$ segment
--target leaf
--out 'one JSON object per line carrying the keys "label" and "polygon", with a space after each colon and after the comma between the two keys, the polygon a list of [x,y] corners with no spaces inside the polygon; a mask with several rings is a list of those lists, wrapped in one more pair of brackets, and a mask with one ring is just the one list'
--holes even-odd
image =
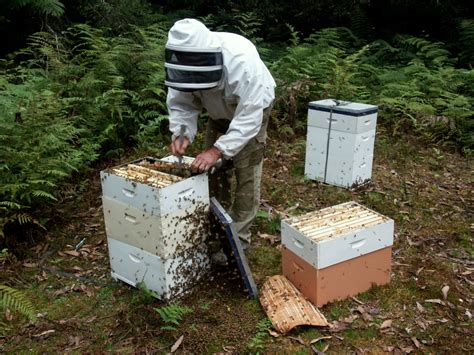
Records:
{"label": "leaf", "polygon": [[268,240],[272,245],[276,242],[280,240],[280,238],[274,235],[263,233],[257,233],[258,237],[264,239],[264,240]]}
{"label": "leaf", "polygon": [[33,268],[37,267],[37,263],[23,263],[23,266],[27,268]]}
{"label": "leaf", "polygon": [[373,321],[373,317],[369,314],[365,312],[366,313],[362,313],[362,317],[366,322],[370,322]]}
{"label": "leaf", "polygon": [[273,329],[268,329],[268,333],[272,336],[275,337],[275,338],[280,336],[281,335],[277,332],[272,330]]}
{"label": "leaf", "polygon": [[444,301],[445,300],[447,300],[448,290],[449,292],[450,287],[447,285],[443,287],[441,291],[442,291]]}
{"label": "leaf", "polygon": [[416,337],[411,337],[411,339],[416,347],[416,348],[420,348],[420,343],[417,339]]}
{"label": "leaf", "polygon": [[360,305],[363,305],[366,304],[355,297],[351,297],[351,299]]}
{"label": "leaf", "polygon": [[379,329],[383,329],[388,328],[392,326],[392,322],[394,322],[390,319],[387,320],[386,320],[380,325]]}
{"label": "leaf", "polygon": [[358,317],[357,315],[353,314],[349,316],[342,319],[343,322],[348,324],[352,324]]}
{"label": "leaf", "polygon": [[72,256],[77,257],[81,256],[80,255],[80,253],[76,251],[72,250],[67,250],[62,253]]}
{"label": "leaf", "polygon": [[13,320],[13,316],[10,310],[10,309],[7,308],[5,312],[5,319],[10,322],[11,321]]}
{"label": "leaf", "polygon": [[417,310],[418,308],[419,312],[423,313],[425,312],[425,308],[418,302],[416,302]]}
{"label": "leaf", "polygon": [[171,348],[170,352],[173,353],[180,347],[184,339],[184,335],[181,335]]}
{"label": "leaf", "polygon": [[313,345],[311,345],[311,350],[312,348],[313,352],[319,355],[321,355],[325,354],[325,353],[328,349],[329,348],[329,344],[328,344],[320,351]]}
{"label": "leaf", "polygon": [[301,344],[302,345],[306,345],[306,344],[302,338],[300,337],[296,337],[288,336],[288,338],[297,342]]}
{"label": "leaf", "polygon": [[35,335],[32,336],[35,337],[40,337],[51,334],[55,332],[55,330],[51,329]]}
{"label": "leaf", "polygon": [[403,352],[408,354],[414,351],[413,347],[400,347],[400,350]]}
{"label": "leaf", "polygon": [[445,302],[441,301],[443,300],[437,299],[428,299],[424,301],[427,303],[434,303],[439,304],[444,306],[446,305]]}
{"label": "leaf", "polygon": [[334,322],[330,323],[330,332],[335,333],[342,331],[346,329],[347,329],[347,323],[338,321],[332,321]]}
{"label": "leaf", "polygon": [[323,337],[319,337],[310,341],[310,344],[313,344],[318,342],[322,340],[328,339],[332,339],[332,336],[321,336]]}

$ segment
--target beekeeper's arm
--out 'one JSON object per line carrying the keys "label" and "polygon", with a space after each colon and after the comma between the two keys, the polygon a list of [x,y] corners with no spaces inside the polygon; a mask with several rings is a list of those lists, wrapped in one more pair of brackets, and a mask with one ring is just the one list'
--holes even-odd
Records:
{"label": "beekeeper's arm", "polygon": [[263,81],[260,75],[250,76],[244,75],[244,79],[238,82],[233,93],[240,98],[233,118],[225,135],[221,136],[216,142],[213,147],[198,155],[193,163],[193,167],[201,171],[207,171],[213,166],[220,157],[228,159],[236,155],[253,138],[258,134],[262,123],[264,106],[263,102],[264,86]]}
{"label": "beekeeper's arm", "polygon": [[264,103],[263,97],[265,92],[264,81],[261,75],[254,75],[246,78],[238,83],[234,93],[240,98],[233,118],[225,135],[221,136],[216,142],[214,146],[220,150],[225,158],[231,158],[241,151],[247,143],[257,135],[261,127],[263,117]]}
{"label": "beekeeper's arm", "polygon": [[[171,152],[175,155],[182,155],[185,153],[186,149],[194,140],[197,130],[197,123],[198,117],[202,110],[202,106],[199,100],[190,92],[184,92],[168,88],[167,100],[167,104],[169,115],[169,127],[172,134]],[[180,133],[181,125],[185,126],[183,144],[181,147],[178,137]]]}

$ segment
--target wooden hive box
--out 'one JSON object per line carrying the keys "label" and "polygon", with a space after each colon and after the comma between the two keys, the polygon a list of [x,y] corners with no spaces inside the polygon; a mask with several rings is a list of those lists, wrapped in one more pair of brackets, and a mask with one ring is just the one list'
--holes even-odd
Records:
{"label": "wooden hive box", "polygon": [[308,115],[307,138],[305,166],[305,174],[308,178],[343,187],[352,187],[365,183],[371,179],[375,136],[378,106],[341,101],[337,107],[335,100],[325,100],[309,102]]}
{"label": "wooden hive box", "polygon": [[355,202],[348,202],[297,217],[293,217],[282,221],[282,260],[283,274],[309,299],[318,307],[335,300],[341,300],[367,290],[374,284],[381,285],[390,282],[391,262],[391,250],[393,242],[394,221]]}
{"label": "wooden hive box", "polygon": [[[101,172],[103,210],[108,244],[112,276],[136,287],[141,282],[160,298],[168,299],[182,293],[191,287],[209,268],[209,261],[205,242],[209,232],[207,224],[210,205],[207,174],[201,174],[185,178],[153,169],[154,164],[173,163],[175,158],[156,159],[148,157],[105,170]],[[185,163],[191,163],[193,158],[185,157]]]}

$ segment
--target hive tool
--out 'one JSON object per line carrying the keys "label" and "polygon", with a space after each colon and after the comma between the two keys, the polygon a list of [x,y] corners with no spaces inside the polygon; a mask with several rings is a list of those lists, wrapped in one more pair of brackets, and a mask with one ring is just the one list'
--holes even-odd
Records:
{"label": "hive tool", "polygon": [[[181,125],[180,128],[179,138],[179,142],[180,148],[182,147],[184,139],[184,135],[186,127],[185,125]],[[183,157],[182,155],[179,155],[178,160],[178,166],[180,170],[181,171],[182,171]]]}

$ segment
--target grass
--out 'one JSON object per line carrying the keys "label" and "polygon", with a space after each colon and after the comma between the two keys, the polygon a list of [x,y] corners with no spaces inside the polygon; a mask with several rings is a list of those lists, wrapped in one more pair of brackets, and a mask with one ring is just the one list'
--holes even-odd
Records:
{"label": "grass", "polygon": [[[181,306],[193,309],[172,325],[176,330],[161,329],[167,324],[154,309],[167,307],[144,290],[136,289],[111,279],[100,203],[100,184],[95,173],[83,194],[70,199],[69,205],[62,206],[55,228],[49,231],[48,239],[37,239],[40,246],[51,252],[46,258],[34,251],[25,249],[23,259],[8,258],[0,275],[0,284],[7,284],[24,291],[41,315],[33,325],[16,316],[9,324],[11,330],[0,341],[0,353],[31,352],[35,353],[78,352],[96,353],[111,352],[168,352],[180,335],[185,336],[179,351],[198,353],[219,353],[227,350],[239,353],[313,353],[308,343],[320,337],[332,336],[313,345],[321,352],[328,344],[330,353],[370,352],[381,353],[387,347],[403,348],[411,347],[420,352],[435,353],[448,353],[455,349],[460,353],[473,353],[474,343],[470,336],[473,324],[466,314],[472,289],[469,263],[474,255],[471,231],[472,217],[467,210],[472,188],[471,165],[466,159],[452,152],[424,147],[408,136],[402,140],[384,136],[383,132],[377,138],[372,184],[352,191],[303,179],[304,137],[292,142],[271,141],[264,167],[262,198],[266,203],[255,224],[253,242],[248,257],[255,281],[260,287],[268,276],[281,273],[281,253],[278,245],[258,237],[258,233],[278,235],[283,211],[299,204],[289,213],[298,214],[352,200],[357,201],[395,220],[396,236],[393,251],[392,282],[387,285],[373,288],[351,299],[326,304],[320,309],[330,322],[345,326],[341,331],[307,327],[297,328],[285,336],[274,338],[268,334],[269,323],[258,301],[248,299],[246,294],[239,286],[240,280],[217,274],[206,280],[181,300]],[[70,236],[86,237],[92,253],[74,257],[58,253],[68,249],[67,244],[72,244]],[[431,299],[443,299],[441,288],[445,285],[451,286],[444,306],[425,301]],[[379,329],[384,320],[393,320],[393,326],[385,332]],[[358,307],[371,312],[372,321],[364,320]],[[420,349],[416,349],[412,336],[420,342]],[[34,268],[22,266],[26,263],[37,264]],[[288,337],[301,338],[304,345]],[[417,301],[424,308],[422,313],[417,307]],[[46,335],[40,335],[49,330],[55,331]]]}

